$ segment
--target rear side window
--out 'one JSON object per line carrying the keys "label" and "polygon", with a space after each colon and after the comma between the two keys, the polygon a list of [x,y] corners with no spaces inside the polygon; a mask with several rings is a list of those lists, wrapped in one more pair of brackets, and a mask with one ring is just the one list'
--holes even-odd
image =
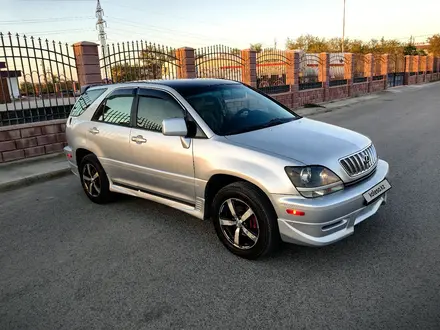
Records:
{"label": "rear side window", "polygon": [[131,120],[131,110],[134,97],[133,95],[116,95],[107,99],[101,108],[99,112],[99,116],[96,120],[111,124],[126,126],[130,126]]}
{"label": "rear side window", "polygon": [[71,111],[70,116],[75,117],[77,117],[81,115],[97,98],[103,94],[106,90],[107,89],[103,88],[101,89],[95,89],[86,91],[85,93],[81,95],[74,105]]}

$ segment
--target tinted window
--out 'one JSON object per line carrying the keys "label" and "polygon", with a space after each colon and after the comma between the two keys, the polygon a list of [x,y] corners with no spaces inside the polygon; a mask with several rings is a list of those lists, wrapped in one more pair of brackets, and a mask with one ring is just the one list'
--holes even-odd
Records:
{"label": "tinted window", "polygon": [[81,115],[94,101],[106,91],[106,89],[94,89],[92,90],[88,90],[83,94],[80,97],[76,102],[73,107],[71,111],[70,116],[76,117]]}
{"label": "tinted window", "polygon": [[140,96],[139,100],[137,116],[137,127],[154,131],[161,132],[162,128],[162,122],[164,119],[175,118],[184,118],[184,114],[181,108],[177,102],[170,100],[156,97],[148,96]]}
{"label": "tinted window", "polygon": [[126,126],[130,126],[131,110],[134,96],[130,95],[119,95],[108,98],[100,110],[98,121],[102,121],[108,123]]}
{"label": "tinted window", "polygon": [[207,124],[217,135],[225,135],[236,134],[282,124],[298,118],[294,113],[273,101],[269,98],[241,84],[226,84],[195,88],[191,90],[187,90],[181,93]]}

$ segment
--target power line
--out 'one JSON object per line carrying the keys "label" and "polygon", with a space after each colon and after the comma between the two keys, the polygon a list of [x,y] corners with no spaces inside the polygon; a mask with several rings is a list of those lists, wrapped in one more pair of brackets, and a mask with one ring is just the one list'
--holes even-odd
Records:
{"label": "power line", "polygon": [[32,24],[45,23],[57,21],[67,21],[92,19],[95,18],[91,16],[88,16],[84,17],[70,17],[50,18],[38,19],[20,20],[0,21],[0,24]]}

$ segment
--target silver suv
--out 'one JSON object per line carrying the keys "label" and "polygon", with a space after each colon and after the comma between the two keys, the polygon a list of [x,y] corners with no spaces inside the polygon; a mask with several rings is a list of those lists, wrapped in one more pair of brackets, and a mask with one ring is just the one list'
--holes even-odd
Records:
{"label": "silver suv", "polygon": [[79,176],[85,193],[95,203],[109,202],[116,193],[127,194],[162,203],[202,219],[212,219],[218,237],[229,250],[242,257],[252,259],[269,254],[281,241],[311,246],[323,246],[337,241],[353,233],[354,226],[376,213],[381,205],[386,202],[387,192],[391,187],[387,179],[389,164],[378,158],[371,140],[360,134],[338,127],[301,117],[268,96],[241,83],[225,80],[204,79],[138,82],[90,87],[84,91],[74,106],[67,121],[67,145],[65,152],[72,171]]}

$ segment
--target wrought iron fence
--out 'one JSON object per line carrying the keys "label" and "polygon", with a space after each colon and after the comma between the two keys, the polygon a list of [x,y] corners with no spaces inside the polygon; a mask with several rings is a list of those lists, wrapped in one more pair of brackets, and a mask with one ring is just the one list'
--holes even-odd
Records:
{"label": "wrought iron fence", "polygon": [[286,52],[282,50],[266,49],[256,54],[256,60],[257,88],[267,93],[273,94],[287,92],[291,89],[287,82],[287,68],[291,64],[286,55]]}
{"label": "wrought iron fence", "polygon": [[75,60],[70,45],[59,42],[44,40],[40,38],[0,33],[0,126],[42,121],[46,120],[67,118],[74,103],[79,90]]}
{"label": "wrought iron fence", "polygon": [[[353,55],[354,67],[354,71],[353,75],[355,80],[358,78],[362,78],[365,77],[365,72],[366,64],[368,64],[370,63],[367,63],[367,59],[365,55],[363,54],[355,54]],[[359,82],[361,81],[360,79]]]}
{"label": "wrought iron fence", "polygon": [[382,80],[384,76],[383,77],[382,68],[384,61],[384,57],[380,54],[374,54],[373,58],[374,58],[373,64],[374,62],[373,71],[373,80]]}
{"label": "wrought iron fence", "polygon": [[174,79],[178,77],[178,71],[180,67],[180,63],[179,59],[176,55],[176,50],[173,48],[141,40],[137,41],[117,43],[110,44],[105,47],[101,47],[101,59],[100,57],[101,70],[105,83],[115,83],[142,80],[169,79]]}
{"label": "wrought iron fence", "polygon": [[346,79],[340,79],[338,80],[330,80],[329,83],[329,87],[341,86],[346,85],[348,84],[348,80]]}
{"label": "wrought iron fence", "polygon": [[213,78],[228,79],[238,81],[242,81],[242,74],[244,63],[240,49],[232,48],[222,45],[216,45],[214,46],[204,47],[195,50],[195,63],[196,77],[201,78]]}
{"label": "wrought iron fence", "polygon": [[392,87],[404,85],[405,59],[404,55],[395,54],[391,54],[389,55],[388,74],[388,78],[387,76],[388,83],[388,87]]}
{"label": "wrought iron fence", "polygon": [[344,53],[330,53],[329,55],[330,69],[329,75],[330,79],[330,85],[332,81],[339,81],[339,83],[334,83],[335,85],[333,86],[341,85],[345,85],[342,83],[344,80],[346,85],[347,83],[345,75],[345,71],[346,61]]}
{"label": "wrought iron fence", "polygon": [[322,87],[322,83],[319,78],[320,70],[320,66],[323,64],[318,54],[313,54],[301,53],[299,60],[299,90],[304,90],[309,89],[320,88]]}

